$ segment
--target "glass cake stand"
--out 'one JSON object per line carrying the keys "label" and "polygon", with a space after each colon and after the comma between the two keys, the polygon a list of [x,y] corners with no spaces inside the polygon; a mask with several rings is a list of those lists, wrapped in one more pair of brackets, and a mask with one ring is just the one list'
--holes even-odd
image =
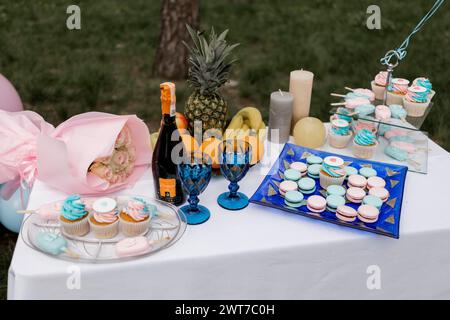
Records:
{"label": "glass cake stand", "polygon": [[[364,123],[375,128],[377,132],[378,144],[374,157],[370,160],[407,166],[410,171],[427,174],[428,148],[428,133],[420,130],[420,128],[432,106],[431,103],[424,116],[415,118],[407,116],[404,120],[392,118],[388,120],[382,121],[375,119],[374,114],[364,115],[366,116],[352,115],[353,122],[352,126],[360,125]],[[408,159],[401,161],[395,159],[385,154],[385,149],[390,145],[390,141],[383,136],[387,130],[394,129],[403,133],[407,138],[409,142],[413,144],[416,149],[416,151],[408,154]],[[324,149],[328,151],[345,155],[352,155],[352,142],[349,142],[346,148],[342,149],[337,149],[332,147],[327,143]],[[339,107],[335,107],[330,110],[331,115],[337,114],[338,115],[346,116]]]}

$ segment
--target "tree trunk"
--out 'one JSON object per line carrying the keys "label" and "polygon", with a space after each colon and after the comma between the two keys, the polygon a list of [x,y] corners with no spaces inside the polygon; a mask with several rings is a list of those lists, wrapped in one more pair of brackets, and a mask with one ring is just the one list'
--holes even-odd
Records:
{"label": "tree trunk", "polygon": [[197,28],[199,24],[199,0],[163,0],[161,11],[161,26],[159,38],[159,44],[156,53],[155,60],[153,66],[153,75],[165,78],[168,80],[184,78],[187,74],[187,60],[189,52],[182,42],[183,40],[189,42],[189,35],[186,29],[186,24],[190,24],[193,28]]}

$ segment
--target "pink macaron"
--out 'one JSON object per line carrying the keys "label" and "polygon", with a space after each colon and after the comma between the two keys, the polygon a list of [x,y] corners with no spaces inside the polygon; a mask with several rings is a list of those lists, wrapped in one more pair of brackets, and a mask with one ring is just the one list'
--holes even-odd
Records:
{"label": "pink macaron", "polygon": [[376,188],[371,188],[369,191],[369,195],[371,195],[377,197],[383,201],[383,202],[387,201],[390,195],[389,191],[387,189],[378,187],[374,187]]}
{"label": "pink macaron", "polygon": [[391,111],[389,107],[385,105],[377,105],[375,109],[375,116],[377,120],[387,120],[391,118]]}
{"label": "pink macaron", "polygon": [[375,188],[383,188],[387,185],[386,184],[385,180],[380,177],[376,176],[375,176],[367,179],[367,187],[368,189]]}
{"label": "pink macaron", "polygon": [[296,170],[300,172],[302,176],[305,176],[307,172],[307,167],[306,163],[300,162],[294,162],[290,164],[290,169],[292,169]]}
{"label": "pink macaron", "polygon": [[348,178],[348,186],[350,187],[365,188],[367,184],[367,180],[364,176],[357,174],[353,175],[350,175]]}
{"label": "pink macaron", "polygon": [[326,207],[326,203],[327,203],[325,198],[317,195],[313,195],[307,199],[307,207],[311,212],[320,213],[325,211]]}
{"label": "pink macaron", "polygon": [[283,198],[287,192],[292,191],[297,191],[298,187],[297,183],[293,181],[286,180],[286,181],[281,182],[279,188],[280,194]]}
{"label": "pink macaron", "polygon": [[346,197],[350,202],[355,203],[361,203],[363,199],[366,195],[366,193],[364,190],[364,189],[356,187],[350,187],[348,190],[347,188]]}
{"label": "pink macaron", "polygon": [[358,217],[362,222],[369,223],[375,223],[378,219],[380,211],[376,207],[369,205],[361,205],[358,209]]}
{"label": "pink macaron", "polygon": [[357,215],[357,211],[351,207],[349,206],[343,205],[338,207],[336,213],[336,217],[340,220],[348,222],[352,222],[356,220]]}

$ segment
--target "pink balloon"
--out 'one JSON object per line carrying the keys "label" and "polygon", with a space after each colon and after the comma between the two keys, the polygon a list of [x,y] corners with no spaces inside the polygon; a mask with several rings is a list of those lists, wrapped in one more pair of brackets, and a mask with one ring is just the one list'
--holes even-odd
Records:
{"label": "pink balloon", "polygon": [[23,109],[23,105],[20,97],[16,90],[10,82],[0,73],[0,109],[11,112],[22,111]]}

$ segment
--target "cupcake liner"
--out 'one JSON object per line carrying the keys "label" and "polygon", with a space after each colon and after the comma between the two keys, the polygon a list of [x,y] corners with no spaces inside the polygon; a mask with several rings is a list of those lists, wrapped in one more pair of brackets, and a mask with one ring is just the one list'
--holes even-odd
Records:
{"label": "cupcake liner", "polygon": [[386,105],[390,105],[395,104],[404,106],[403,105],[403,101],[404,95],[393,93],[388,91],[387,94],[387,98]]}
{"label": "cupcake liner", "polygon": [[96,224],[91,221],[91,219],[89,219],[90,228],[94,233],[95,237],[101,239],[109,239],[114,237],[118,234],[119,228],[119,219],[118,219],[114,222],[110,224],[101,224],[103,225]]}
{"label": "cupcake liner", "polygon": [[346,175],[344,175],[341,177],[332,177],[327,174],[324,173],[322,169],[319,173],[320,182],[320,186],[324,189],[326,189],[331,185],[342,185],[345,179]]}
{"label": "cupcake liner", "polygon": [[437,93],[433,90],[431,90],[428,100],[429,100],[430,103],[431,101],[435,95]]}
{"label": "cupcake liner", "polygon": [[125,235],[131,237],[141,235],[145,233],[146,233],[150,226],[150,218],[147,219],[143,221],[137,222],[133,222],[127,221],[120,217],[120,231]]}
{"label": "cupcake liner", "polygon": [[378,100],[384,100],[384,96],[386,88],[385,86],[380,86],[375,83],[375,81],[373,81],[371,82],[372,90],[375,94],[375,98]]}
{"label": "cupcake liner", "polygon": [[333,134],[330,131],[329,138],[329,145],[333,147],[338,149],[342,149],[346,147],[352,136],[352,133],[346,136],[337,135]]}
{"label": "cupcake liner", "polygon": [[374,145],[368,146],[363,146],[353,142],[353,153],[356,157],[364,159],[368,159],[372,158],[376,149],[378,145],[378,143],[377,141]]}
{"label": "cupcake liner", "polygon": [[90,232],[89,218],[87,214],[85,217],[80,220],[73,222],[67,222],[60,219],[60,223],[63,230],[66,234],[74,236],[83,236]]}
{"label": "cupcake liner", "polygon": [[422,103],[411,102],[405,98],[404,97],[403,102],[404,106],[407,112],[407,115],[411,117],[422,117],[425,113],[430,102],[429,101]]}

